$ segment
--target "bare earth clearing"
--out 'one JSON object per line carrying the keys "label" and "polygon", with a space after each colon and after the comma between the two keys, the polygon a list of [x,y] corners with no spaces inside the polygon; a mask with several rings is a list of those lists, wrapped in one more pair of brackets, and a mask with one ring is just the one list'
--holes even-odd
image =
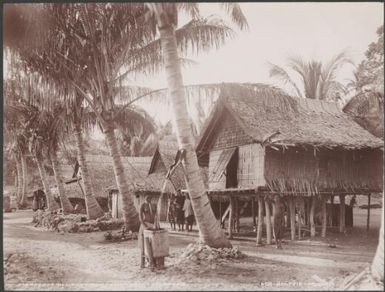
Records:
{"label": "bare earth clearing", "polygon": [[[172,234],[170,236],[170,257],[166,259],[167,270],[155,272],[139,269],[139,251],[136,240],[120,243],[106,243],[102,232],[74,234],[63,234],[39,230],[31,225],[32,211],[22,211],[4,214],[4,260],[5,286],[6,290],[202,290],[276,290],[280,289],[291,290],[301,290],[332,289],[342,281],[342,277],[359,272],[369,265],[373,258],[377,246],[381,209],[371,209],[371,229],[368,236],[364,228],[366,211],[355,209],[355,228],[344,235],[329,233],[327,240],[316,239],[311,241],[307,240],[292,242],[286,239],[282,250],[276,250],[273,246],[255,247],[254,242],[233,240],[233,245],[249,256],[245,259],[186,266],[173,266],[178,256],[188,244],[195,241],[197,237]],[[335,243],[337,248],[328,247],[329,242]]]}

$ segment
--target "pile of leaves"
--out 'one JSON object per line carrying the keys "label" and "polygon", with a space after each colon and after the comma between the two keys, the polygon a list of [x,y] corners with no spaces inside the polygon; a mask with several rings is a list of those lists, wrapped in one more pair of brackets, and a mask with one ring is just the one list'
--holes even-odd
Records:
{"label": "pile of leaves", "polygon": [[230,260],[239,259],[245,258],[247,256],[241,252],[237,247],[227,248],[212,248],[207,245],[200,243],[190,243],[186,248],[182,254],[180,255],[178,263],[192,263],[199,264],[203,263],[222,262]]}
{"label": "pile of leaves", "polygon": [[75,233],[88,232],[101,231],[112,230],[121,228],[124,224],[124,220],[111,218],[109,213],[95,220],[87,220],[87,216],[80,214],[70,214],[66,215],[49,212],[45,212],[41,210],[39,210],[34,213],[33,221],[35,227],[42,227],[48,230],[62,232]]}

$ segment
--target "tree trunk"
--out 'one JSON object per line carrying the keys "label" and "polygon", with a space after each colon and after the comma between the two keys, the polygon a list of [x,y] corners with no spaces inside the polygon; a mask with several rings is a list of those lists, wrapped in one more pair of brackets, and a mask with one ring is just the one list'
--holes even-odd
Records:
{"label": "tree trunk", "polygon": [[366,231],[368,232],[370,228],[370,210],[371,198],[371,194],[368,194],[368,202],[367,217],[367,222]]}
{"label": "tree trunk", "polygon": [[345,195],[339,195],[340,203],[340,219],[339,230],[341,233],[345,232],[346,229],[345,224]]}
{"label": "tree trunk", "polygon": [[231,247],[231,243],[225,236],[220,227],[220,223],[216,220],[209,203],[205,187],[198,164],[197,157],[195,152],[193,139],[183,86],[183,82],[177,49],[174,26],[170,24],[159,28],[169,91],[171,102],[173,109],[179,149],[185,150],[184,164],[187,187],[192,200],[192,204],[200,234],[200,239],[206,244],[212,247],[218,248],[225,247]]}
{"label": "tree trunk", "polygon": [[138,212],[135,207],[133,199],[134,195],[128,183],[126,175],[124,169],[121,156],[118,147],[113,127],[109,126],[105,131],[106,140],[110,151],[110,154],[113,160],[113,166],[115,177],[119,192],[122,197],[123,207],[123,214],[127,230],[138,231],[140,225]]}
{"label": "tree trunk", "polygon": [[104,213],[93,194],[93,189],[91,179],[89,174],[88,169],[87,163],[85,157],[85,148],[81,128],[79,123],[75,127],[75,131],[76,141],[78,153],[78,162],[80,166],[82,175],[82,179],[84,187],[85,197],[85,202],[87,214],[88,219],[95,219],[104,215]]}
{"label": "tree trunk", "polygon": [[22,170],[21,159],[16,158],[16,163],[17,181],[17,192],[16,197],[18,202],[20,201],[22,192],[22,183],[23,185],[22,178]]}
{"label": "tree trunk", "polygon": [[64,182],[61,165],[59,164],[56,151],[52,151],[52,153],[50,153],[50,157],[55,178],[58,190],[60,200],[63,211],[63,214],[67,214],[75,212],[74,211],[73,207],[68,198],[65,191],[64,186]]}
{"label": "tree trunk", "polygon": [[48,181],[46,173],[44,167],[43,163],[40,158],[39,159],[36,155],[35,158],[38,168],[42,182],[45,194],[47,201],[47,207],[49,211],[53,211],[59,209],[59,205],[56,202],[52,194]]}
{"label": "tree trunk", "polygon": [[384,282],[384,196],[383,198],[382,206],[382,210],[381,227],[379,233],[379,240],[375,256],[374,257],[371,267],[371,271],[372,275],[375,279],[380,280],[383,284]]}
{"label": "tree trunk", "polygon": [[21,157],[21,163],[22,179],[21,192],[19,202],[19,206],[22,208],[24,208],[26,204],[26,194],[27,176],[27,164],[25,155],[22,154]]}
{"label": "tree trunk", "polygon": [[322,201],[321,199],[322,207],[322,228],[321,237],[326,237],[326,233],[327,219],[327,210],[326,206],[327,198],[324,196],[322,196]]}
{"label": "tree trunk", "polygon": [[315,226],[315,220],[314,222],[315,213],[316,197],[314,196],[309,198],[310,202],[310,214],[309,218],[310,224],[310,235],[311,237],[315,237],[316,233]]}
{"label": "tree trunk", "polygon": [[271,227],[271,219],[270,204],[267,198],[265,201],[265,209],[266,227],[266,241],[269,246],[271,243],[272,238]]}
{"label": "tree trunk", "polygon": [[258,223],[257,230],[256,245],[261,244],[262,235],[263,221],[263,213],[264,201],[262,196],[260,194],[258,197]]}
{"label": "tree trunk", "polygon": [[291,240],[295,240],[295,200],[294,202],[295,198],[293,197],[289,197],[289,206],[290,220],[291,236]]}

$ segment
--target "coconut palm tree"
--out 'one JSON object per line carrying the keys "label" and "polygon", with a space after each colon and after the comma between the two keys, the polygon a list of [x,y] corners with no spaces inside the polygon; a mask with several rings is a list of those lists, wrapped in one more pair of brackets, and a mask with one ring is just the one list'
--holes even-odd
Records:
{"label": "coconut palm tree", "polygon": [[[192,200],[192,204],[196,220],[199,228],[201,240],[206,244],[212,247],[230,247],[231,243],[226,238],[223,233],[218,222],[215,217],[210,205],[198,164],[197,157],[194,148],[194,142],[191,129],[191,125],[184,96],[183,82],[177,47],[177,40],[175,30],[177,23],[179,6],[174,3],[148,3],[150,13],[155,19],[160,35],[171,103],[173,107],[178,142],[180,149],[184,151],[184,166],[186,173],[186,179],[189,192]],[[248,25],[242,13],[237,4],[229,4],[225,6],[230,12],[236,22],[242,27]],[[187,8],[194,17],[198,12],[198,6],[194,4]],[[207,47],[212,47],[210,40],[207,43]]]}
{"label": "coconut palm tree", "polygon": [[[346,90],[345,86],[336,80],[336,74],[341,67],[347,64],[354,64],[347,56],[346,52],[341,52],[333,57],[328,63],[324,64],[322,62],[313,60],[306,63],[301,57],[290,57],[288,67],[289,70],[274,64],[270,63],[270,77],[274,77],[284,85],[289,85],[298,97],[323,100],[334,101],[340,98],[339,95],[344,94]],[[297,83],[292,77],[291,73],[295,73],[300,77],[301,83]]]}

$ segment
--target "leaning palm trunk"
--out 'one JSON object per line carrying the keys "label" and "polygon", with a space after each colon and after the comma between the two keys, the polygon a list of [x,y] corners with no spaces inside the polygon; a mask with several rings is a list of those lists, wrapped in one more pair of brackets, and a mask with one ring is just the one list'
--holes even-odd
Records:
{"label": "leaning palm trunk", "polygon": [[113,160],[113,166],[115,177],[119,192],[122,197],[123,205],[123,214],[127,230],[138,231],[139,227],[139,219],[138,212],[135,207],[133,199],[133,193],[130,189],[124,169],[121,156],[118,147],[113,127],[107,126],[105,133],[106,139],[110,152],[110,154]]}
{"label": "leaning palm trunk", "polygon": [[48,182],[46,173],[42,162],[40,158],[36,156],[35,157],[35,158],[38,168],[42,182],[47,201],[47,207],[49,211],[55,211],[53,210],[59,209],[59,205],[56,202],[53,196]]}
{"label": "leaning palm trunk", "polygon": [[64,215],[65,214],[73,213],[73,207],[68,198],[65,192],[64,186],[63,184],[64,180],[63,178],[61,165],[58,162],[57,154],[56,151],[52,151],[54,152],[50,153],[50,157],[55,178],[58,190],[58,192]]}
{"label": "leaning palm trunk", "polygon": [[174,113],[175,123],[179,148],[186,151],[184,163],[187,186],[189,191],[195,216],[200,233],[200,238],[203,243],[216,248],[231,247],[231,243],[225,236],[220,227],[219,223],[216,219],[210,205],[198,164],[197,157],[194,149],[189,117],[184,94],[181,70],[178,57],[175,33],[173,25],[168,25],[159,28],[169,90]]}
{"label": "leaning palm trunk", "polygon": [[16,197],[18,202],[20,201],[22,190],[22,172],[21,159],[16,158],[16,163],[17,181],[17,192]]}
{"label": "leaning palm trunk", "polygon": [[382,206],[383,206],[382,213],[381,227],[379,233],[379,241],[377,249],[371,268],[372,275],[375,279],[380,280],[383,284],[384,282],[384,196]]}
{"label": "leaning palm trunk", "polygon": [[75,126],[75,133],[78,152],[78,162],[81,168],[83,184],[84,184],[85,200],[87,215],[89,219],[95,219],[103,216],[104,213],[101,207],[100,207],[93,194],[93,188],[91,182],[85,157],[85,150],[82,133],[80,125],[79,124]]}
{"label": "leaning palm trunk", "polygon": [[21,158],[21,163],[22,179],[21,192],[19,202],[19,206],[23,208],[26,204],[25,199],[26,188],[27,180],[27,164],[25,155],[22,155]]}

